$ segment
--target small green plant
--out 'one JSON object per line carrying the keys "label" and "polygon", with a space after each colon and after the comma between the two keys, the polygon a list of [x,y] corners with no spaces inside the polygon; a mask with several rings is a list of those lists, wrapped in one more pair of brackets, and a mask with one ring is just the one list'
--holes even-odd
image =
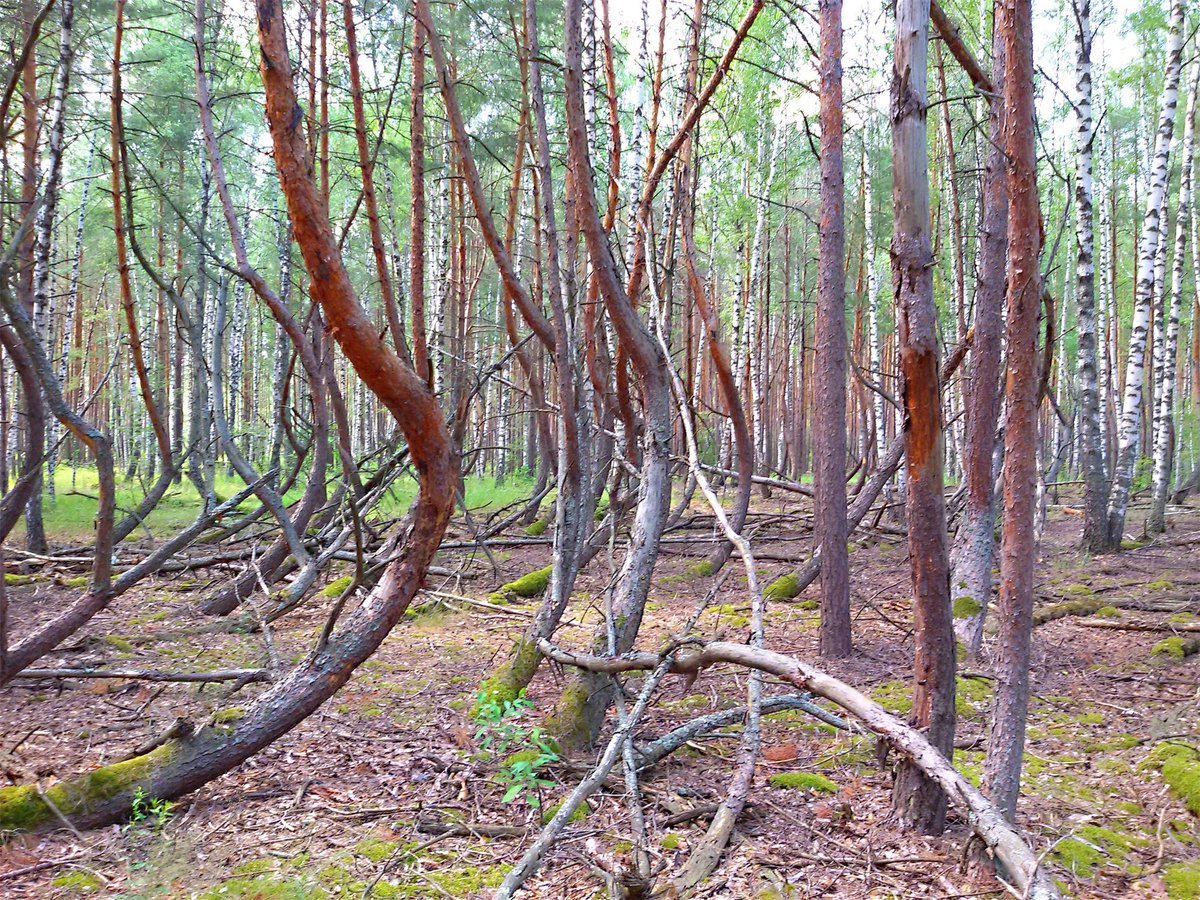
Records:
{"label": "small green plant", "polygon": [[156,833],[162,831],[170,817],[175,804],[168,800],[148,796],[142,787],[138,787],[135,791],[129,819],[129,829],[147,828]]}
{"label": "small green plant", "polygon": [[529,727],[519,721],[534,708],[522,691],[516,698],[501,701],[481,691],[478,696],[474,716],[476,727],[474,737],[481,750],[494,757],[504,757],[496,778],[506,789],[502,801],[508,803],[522,797],[532,808],[541,808],[541,789],[554,783],[540,775],[540,770],[558,760],[559,756],[539,727]]}

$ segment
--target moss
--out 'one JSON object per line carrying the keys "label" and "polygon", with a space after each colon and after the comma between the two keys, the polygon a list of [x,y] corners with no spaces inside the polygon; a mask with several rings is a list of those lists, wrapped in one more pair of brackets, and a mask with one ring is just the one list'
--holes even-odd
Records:
{"label": "moss", "polygon": [[523,636],[515,644],[511,654],[495,673],[481,684],[477,698],[472,708],[471,715],[475,719],[483,703],[494,703],[502,708],[505,703],[515,700],[532,679],[541,657],[534,643]]}
{"label": "moss", "polygon": [[1094,590],[1090,586],[1082,584],[1067,584],[1060,589],[1063,594],[1077,596],[1090,596],[1094,594]]}
{"label": "moss", "polygon": [[668,833],[661,838],[660,845],[664,850],[676,850],[680,845],[680,837],[674,833]]}
{"label": "moss", "polygon": [[773,787],[789,790],[804,790],[827,793],[836,793],[839,789],[836,783],[824,776],[817,773],[807,772],[784,772],[774,774],[768,777],[768,783]]}
{"label": "moss", "polygon": [[690,576],[697,577],[708,577],[712,575],[714,567],[710,560],[706,559],[698,562],[690,566],[686,569],[686,573]]}
{"label": "moss", "polygon": [[1168,900],[1193,900],[1200,897],[1200,860],[1194,860],[1189,862],[1175,864],[1167,867],[1163,873],[1163,878],[1166,885]]}
{"label": "moss", "polygon": [[503,759],[501,766],[507,768],[517,764],[526,763],[532,765],[537,763],[537,761],[543,758],[543,754],[540,749],[532,748],[515,752],[510,754]]}
{"label": "moss", "polygon": [[554,710],[545,721],[545,733],[551,736],[557,746],[570,751],[582,749],[590,744],[591,736],[586,714],[586,708],[590,693],[588,683],[579,677],[569,682],[564,689]]}
{"label": "moss", "polygon": [[971,618],[979,614],[982,610],[982,605],[975,598],[968,596],[959,596],[954,599],[952,607],[952,614],[955,619]]}
{"label": "moss", "polygon": [[1085,825],[1077,830],[1073,835],[1059,842],[1052,855],[1062,865],[1081,877],[1091,877],[1100,865],[1108,861],[1120,867],[1124,864],[1130,852],[1137,846],[1143,845],[1145,841],[1127,834],[1097,825]]}
{"label": "moss", "polygon": [[1180,745],[1163,745],[1175,748],[1175,752],[1169,753],[1161,765],[1161,772],[1164,780],[1175,794],[1181,799],[1193,814],[1200,815],[1200,753],[1191,748]]}
{"label": "moss", "polygon": [[545,591],[549,583],[553,566],[548,566],[541,569],[535,570],[515,580],[505,584],[490,595],[490,599],[505,603],[515,598],[530,598],[538,596]]}
{"label": "moss", "polygon": [[721,624],[725,624],[734,628],[743,628],[749,625],[749,618],[743,611],[733,604],[722,604],[711,608],[710,610],[716,617]]}
{"label": "moss", "polygon": [[320,596],[328,598],[337,598],[353,583],[353,576],[346,575],[332,581],[320,592]]}
{"label": "moss", "polygon": [[54,878],[51,883],[52,887],[63,889],[73,893],[89,893],[102,890],[104,885],[103,880],[91,872],[79,871],[65,873]]}
{"label": "moss", "polygon": [[[591,810],[586,803],[582,803],[574,811],[567,822],[572,823],[576,823],[585,820],[590,814]],[[549,823],[561,808],[566,798],[544,809],[542,816],[542,821],[543,825]]]}
{"label": "moss", "polygon": [[102,641],[120,652],[129,653],[134,652],[134,644],[128,639],[119,635],[107,634],[101,637]]}
{"label": "moss", "polygon": [[1120,541],[1120,549],[1124,551],[1136,550],[1146,545],[1147,541],[1139,540],[1127,540],[1129,539]]}
{"label": "moss", "polygon": [[819,609],[819,601],[812,599],[807,599],[800,602],[798,605],[801,610],[811,611]]}
{"label": "moss", "polygon": [[1196,621],[1196,617],[1194,614],[1187,612],[1179,612],[1167,617],[1166,622],[1170,624],[1188,624]]}
{"label": "moss", "polygon": [[1150,653],[1152,658],[1165,658],[1171,660],[1182,660],[1186,657],[1200,651],[1200,640],[1194,639],[1186,639],[1176,635],[1164,639],[1153,646]]}
{"label": "moss", "polygon": [[33,583],[37,580],[34,576],[12,573],[5,573],[4,577],[5,585],[13,587],[29,585]]}
{"label": "moss", "polygon": [[70,588],[84,588],[88,586],[91,580],[89,576],[76,576],[63,580],[63,586]]}
{"label": "moss", "polygon": [[242,705],[220,709],[214,712],[212,716],[212,723],[216,725],[228,724],[242,719],[246,714],[246,709]]}
{"label": "moss", "polygon": [[68,819],[88,813],[102,803],[123,794],[129,793],[169,760],[175,748],[174,742],[169,742],[146,754],[99,768],[78,778],[57,783],[40,794],[35,786],[26,785],[0,788],[0,832],[27,831],[58,820],[46,799]]}
{"label": "moss", "polygon": [[531,536],[542,536],[548,529],[550,522],[549,518],[543,518],[535,521],[523,529],[525,534]]}
{"label": "moss", "polygon": [[354,848],[356,854],[376,863],[381,862],[393,856],[399,848],[398,842],[371,837],[360,841]]}
{"label": "moss", "polygon": [[677,700],[661,703],[662,708],[667,711],[688,714],[697,712],[708,708],[711,702],[709,697],[705,694],[695,693]]}
{"label": "moss", "polygon": [[256,875],[265,874],[273,870],[274,864],[272,860],[264,859],[249,860],[234,867],[232,871],[234,875]]}
{"label": "moss", "polygon": [[899,715],[906,715],[911,712],[913,706],[911,687],[905,680],[893,680],[881,684],[872,689],[871,696],[875,701],[889,711]]}
{"label": "moss", "polygon": [[982,768],[985,754],[981,751],[955,750],[953,754],[953,764],[956,770],[973,785],[978,788],[982,779]]}
{"label": "moss", "polygon": [[196,895],[197,900],[276,900],[322,900],[330,895],[327,891],[300,878],[282,878],[272,875],[260,875],[253,877],[228,879],[216,887]]}
{"label": "moss", "polygon": [[1145,586],[1148,590],[1159,591],[1166,591],[1173,590],[1175,586],[1170,580],[1157,580],[1149,583]]}
{"label": "moss", "polygon": [[770,601],[780,601],[789,600],[797,596],[800,592],[798,576],[794,573],[788,573],[778,578],[766,587],[763,592],[764,599]]}
{"label": "moss", "polygon": [[1121,611],[1116,607],[1110,605],[1102,607],[1096,611],[1095,616],[1101,618],[1117,618],[1122,615]]}
{"label": "moss", "polygon": [[1092,597],[1065,601],[1040,608],[1034,611],[1033,618],[1034,625],[1039,625],[1062,618],[1071,616],[1082,617],[1093,615],[1099,610],[1109,605],[1100,599]]}

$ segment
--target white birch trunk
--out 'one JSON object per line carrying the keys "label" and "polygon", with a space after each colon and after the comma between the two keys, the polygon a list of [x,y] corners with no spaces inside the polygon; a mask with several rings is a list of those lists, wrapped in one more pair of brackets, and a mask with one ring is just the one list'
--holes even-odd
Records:
{"label": "white birch trunk", "polygon": [[1184,10],[1182,0],[1173,0],[1170,14],[1164,87],[1151,171],[1147,208],[1140,241],[1134,311],[1127,363],[1125,389],[1118,432],[1118,449],[1108,507],[1108,549],[1118,549],[1122,539],[1131,485],[1139,449],[1147,338],[1151,323],[1151,308],[1157,252],[1162,236],[1161,208],[1166,194],[1169,171],[1170,146],[1173,134],[1181,64]]}
{"label": "white birch trunk", "polygon": [[1155,415],[1156,422],[1153,464],[1153,485],[1151,509],[1146,524],[1146,533],[1162,533],[1165,529],[1165,508],[1172,469],[1175,438],[1173,411],[1177,373],[1178,338],[1187,248],[1192,216],[1192,170],[1194,154],[1194,122],[1200,78],[1200,66],[1194,66],[1189,83],[1188,101],[1184,127],[1179,198],[1176,214],[1176,233],[1169,304],[1164,303],[1166,317],[1159,387]]}

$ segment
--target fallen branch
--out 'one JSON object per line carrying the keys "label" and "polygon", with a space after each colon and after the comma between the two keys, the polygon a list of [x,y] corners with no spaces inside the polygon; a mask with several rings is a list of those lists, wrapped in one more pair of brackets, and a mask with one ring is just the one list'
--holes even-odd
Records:
{"label": "fallen branch", "polygon": [[[1060,895],[1032,849],[992,803],[968,781],[920,733],[847,684],[796,659],[772,651],[726,642],[711,642],[697,651],[679,651],[670,661],[671,672],[690,674],[721,662],[762,671],[838,704],[883,738],[941,787],[950,801],[962,811],[972,829],[995,856],[1003,871],[1028,900],[1050,900]],[[546,641],[539,641],[539,651],[562,664],[611,673],[659,668],[666,661],[660,655],[636,651],[616,657],[599,657],[566,650]]]}
{"label": "fallen branch", "polygon": [[19,679],[122,679],[157,682],[202,683],[235,681],[260,682],[272,680],[268,669],[231,669],[192,673],[163,671],[143,669],[124,669],[110,670],[87,668],[30,668],[17,673],[12,677]]}
{"label": "fallen branch", "polygon": [[[638,768],[645,769],[653,766],[688,742],[718,729],[743,721],[749,711],[744,704],[734,708],[698,717],[672,730],[637,749]],[[802,693],[774,697],[761,700],[761,715],[790,710],[801,710],[836,728],[849,729],[848,723],[813,703],[810,694]]]}

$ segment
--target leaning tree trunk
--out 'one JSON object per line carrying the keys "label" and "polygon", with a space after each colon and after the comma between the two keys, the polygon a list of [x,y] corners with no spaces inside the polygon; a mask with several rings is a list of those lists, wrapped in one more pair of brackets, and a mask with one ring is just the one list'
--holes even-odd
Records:
{"label": "leaning tree trunk", "polygon": [[[937,315],[933,298],[926,117],[929,5],[921,0],[898,0],[896,7],[896,36],[891,98],[894,226],[892,242],[893,280],[897,311],[906,461],[906,514],[914,609],[915,643],[913,723],[926,731],[930,743],[948,757],[952,751],[955,722],[955,645],[950,605],[943,478],[944,452],[937,335]],[[897,773],[893,804],[908,822],[926,832],[939,833],[944,825],[946,801],[939,787],[915,766],[904,762]]]}
{"label": "leaning tree trunk", "polygon": [[851,651],[851,630],[847,534],[846,461],[846,408],[845,249],[842,81],[842,0],[822,0],[820,7],[820,102],[821,142],[819,159],[820,181],[820,213],[814,404],[818,416],[813,448],[816,495],[816,537],[822,548],[819,646],[822,656],[833,658],[847,657]]}
{"label": "leaning tree trunk", "polygon": [[1177,352],[1188,236],[1191,229],[1192,209],[1194,145],[1194,123],[1197,101],[1197,91],[1200,87],[1200,66],[1194,66],[1189,83],[1188,103],[1184,125],[1183,149],[1172,275],[1170,304],[1164,311],[1165,321],[1161,376],[1155,414],[1157,420],[1153,461],[1153,484],[1151,506],[1145,527],[1148,534],[1165,532],[1165,509],[1171,477],[1175,446],[1174,404],[1177,376]]}
{"label": "leaning tree trunk", "polygon": [[452,512],[457,472],[448,433],[437,402],[421,378],[384,342],[356,298],[314,180],[312,162],[300,127],[304,122],[295,98],[281,4],[263,0],[257,6],[262,73],[276,166],[317,303],[323,308],[331,330],[361,377],[389,410],[403,429],[419,477],[419,493],[404,526],[406,538],[368,598],[341,621],[337,630],[234,722],[204,727],[193,735],[172,739],[151,752],[42,789],[26,786],[0,789],[0,828],[9,830],[57,827],[60,813],[81,828],[117,820],[127,814],[138,795],[169,799],[191,791],[229,771],[304,720],[349,679],[357,666],[370,656],[400,619],[420,586]]}
{"label": "leaning tree trunk", "polygon": [[1118,429],[1118,447],[1107,511],[1106,550],[1118,550],[1122,540],[1133,475],[1141,443],[1141,424],[1146,362],[1146,346],[1150,328],[1155,275],[1155,266],[1159,243],[1164,239],[1161,212],[1165,200],[1169,178],[1169,159],[1178,95],[1183,37],[1184,8],[1182,0],[1173,0],[1170,13],[1163,92],[1151,168],[1146,212],[1138,248],[1138,264],[1132,327],[1129,341],[1123,398]]}

